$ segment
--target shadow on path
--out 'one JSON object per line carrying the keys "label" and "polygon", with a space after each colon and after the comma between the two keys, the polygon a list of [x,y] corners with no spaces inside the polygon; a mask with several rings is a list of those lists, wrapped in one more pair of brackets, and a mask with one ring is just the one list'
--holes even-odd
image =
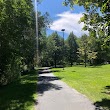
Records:
{"label": "shadow on path", "polygon": [[[38,90],[37,90],[39,94],[42,94],[46,91],[48,91],[52,89],[59,90],[62,88],[62,87],[51,82],[57,80],[58,80],[62,79],[61,78],[53,76],[49,75],[51,76],[48,75],[51,74],[51,71],[47,70],[42,70],[44,71],[40,71],[39,74],[38,81],[38,85],[37,86]],[[49,74],[46,76],[42,74],[44,74]]]}

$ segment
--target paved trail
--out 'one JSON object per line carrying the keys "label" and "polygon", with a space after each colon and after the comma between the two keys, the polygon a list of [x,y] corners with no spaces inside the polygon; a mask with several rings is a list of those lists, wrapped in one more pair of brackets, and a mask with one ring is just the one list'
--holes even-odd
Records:
{"label": "paved trail", "polygon": [[61,81],[56,77],[47,69],[48,70],[44,70],[39,74],[38,89],[38,99],[37,103],[38,102],[36,106],[36,110],[95,110],[95,106],[83,95],[78,92],[74,89],[73,89],[68,86],[63,82]]}

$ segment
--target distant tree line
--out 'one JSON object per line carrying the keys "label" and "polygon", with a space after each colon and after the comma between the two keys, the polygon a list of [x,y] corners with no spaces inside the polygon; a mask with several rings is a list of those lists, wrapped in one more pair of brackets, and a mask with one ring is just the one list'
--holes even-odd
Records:
{"label": "distant tree line", "polygon": [[[65,63],[65,65],[69,65],[68,64],[72,66],[74,64],[79,64],[84,63],[86,68],[87,63],[88,64],[91,65],[95,65],[107,63],[110,63],[110,0],[96,0],[98,1],[90,0],[64,0],[63,4],[66,6],[68,5],[72,8],[74,8],[75,3],[76,4],[80,6],[83,6],[86,12],[84,13],[82,19],[81,17],[80,22],[84,22],[84,25],[83,30],[87,30],[89,31],[89,35],[84,35],[79,38],[72,33],[71,32],[67,40],[65,40],[64,51],[63,53],[63,49],[63,39],[57,34],[56,32],[51,35],[47,39],[46,43],[45,43],[47,47],[46,52],[46,54],[45,51],[42,51],[42,64],[51,66],[52,65],[56,66],[57,65]],[[56,35],[57,37],[59,36],[59,38],[60,44],[58,45],[56,44],[58,44],[55,38],[52,37]],[[44,58],[45,60],[47,62],[44,62]],[[49,60],[46,59],[49,58]],[[50,41],[48,40],[51,39]],[[43,55],[45,54],[45,56]],[[58,60],[59,59],[61,60]]]}
{"label": "distant tree line", "polygon": [[103,42],[97,37],[95,33],[92,32],[92,34],[90,31],[89,35],[83,35],[80,37],[75,36],[73,32],[70,33],[67,39],[64,40],[64,47],[63,44],[63,40],[62,36],[58,35],[58,33],[57,32],[53,32],[52,34],[45,38],[45,46],[41,53],[40,58],[40,62],[39,62],[41,66],[52,66],[57,67],[57,66],[65,64],[65,66],[70,65],[70,66],[78,64],[84,64],[86,68],[87,65],[97,65],[106,63],[110,63],[110,49],[105,48],[100,44],[103,44]]}

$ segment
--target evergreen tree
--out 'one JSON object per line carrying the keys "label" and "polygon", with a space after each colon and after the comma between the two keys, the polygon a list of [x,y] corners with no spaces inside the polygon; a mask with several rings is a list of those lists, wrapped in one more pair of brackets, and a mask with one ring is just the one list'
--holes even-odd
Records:
{"label": "evergreen tree", "polygon": [[78,57],[77,53],[78,49],[78,46],[76,40],[76,36],[72,33],[74,32],[71,32],[67,40],[68,50],[68,54],[67,58],[69,62],[71,65],[72,67],[74,61],[75,62],[76,62]]}

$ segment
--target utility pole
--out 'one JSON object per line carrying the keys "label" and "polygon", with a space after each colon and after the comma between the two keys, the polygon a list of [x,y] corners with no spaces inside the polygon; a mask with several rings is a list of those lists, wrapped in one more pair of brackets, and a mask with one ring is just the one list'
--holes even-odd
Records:
{"label": "utility pole", "polygon": [[39,46],[38,42],[39,44],[38,39],[39,41],[38,32],[38,3],[37,2],[39,1],[35,0],[35,12],[36,24],[36,48],[37,56],[36,54],[37,60],[37,66],[39,63],[39,49],[38,51],[39,47]]}

